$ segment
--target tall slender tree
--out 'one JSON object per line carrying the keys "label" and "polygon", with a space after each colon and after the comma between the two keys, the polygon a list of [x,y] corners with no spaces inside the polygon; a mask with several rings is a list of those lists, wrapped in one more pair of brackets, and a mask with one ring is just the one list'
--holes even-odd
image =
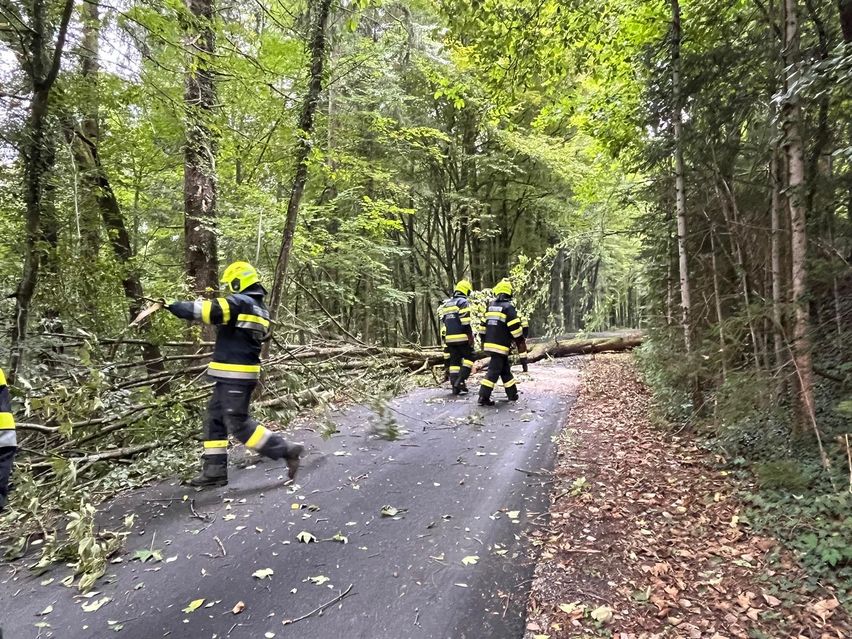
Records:
{"label": "tall slender tree", "polygon": [[50,22],[50,4],[44,0],[35,0],[25,5],[18,5],[8,0],[1,0],[0,13],[8,26],[1,31],[21,60],[31,93],[25,137],[21,146],[21,153],[24,172],[25,230],[23,257],[23,272],[15,294],[15,313],[11,336],[11,354],[8,375],[10,383],[14,384],[21,365],[31,305],[39,279],[39,269],[44,260],[45,245],[44,218],[50,173],[54,166],[56,154],[56,141],[51,134],[49,121],[51,93],[59,73],[74,0],[65,0],[62,6],[54,44],[50,44],[54,30]]}
{"label": "tall slender tree", "polygon": [[784,98],[781,109],[781,119],[783,134],[783,146],[787,157],[788,197],[791,229],[792,301],[795,307],[795,318],[793,326],[792,349],[799,387],[800,409],[800,423],[805,427],[815,420],[810,332],[809,307],[807,296],[807,233],[806,186],[804,145],[801,133],[802,117],[800,101],[800,84],[802,68],[797,0],[785,0],[785,28],[784,33],[785,87]]}
{"label": "tall slender tree", "polygon": [[217,288],[218,274],[217,235],[216,228],[217,186],[216,163],[218,142],[213,123],[216,97],[212,60],[215,50],[214,0],[186,0],[191,17],[187,40],[189,55],[185,92],[184,211],[185,268],[196,295],[203,295]]}
{"label": "tall slender tree", "polygon": [[[681,82],[681,41],[682,37],[680,0],[671,0],[672,19],[671,50],[672,80],[672,122],[675,146],[674,153],[675,175],[675,193],[681,301],[681,319],[686,355],[692,354],[691,294],[687,240],[688,234],[684,169],[684,165]],[[697,380],[693,380],[693,408],[698,409],[700,401]]]}
{"label": "tall slender tree", "polygon": [[290,192],[284,229],[275,267],[269,305],[270,313],[275,318],[281,300],[284,282],[287,272],[299,210],[308,176],[308,162],[312,144],[311,137],[314,125],[314,117],[321,94],[326,45],[326,25],[333,0],[320,0],[314,4],[315,13],[310,46],[311,63],[308,90],[304,98],[298,126],[298,139],[296,151],[296,168]]}

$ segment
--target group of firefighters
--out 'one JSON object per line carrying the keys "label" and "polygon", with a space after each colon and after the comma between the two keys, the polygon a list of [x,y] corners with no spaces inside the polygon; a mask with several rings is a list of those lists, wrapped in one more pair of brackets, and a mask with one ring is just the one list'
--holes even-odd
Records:
{"label": "group of firefighters", "polygon": [[[206,373],[215,383],[204,420],[202,466],[200,473],[187,482],[196,487],[222,486],[228,483],[228,434],[232,435],[247,447],[266,457],[285,461],[290,479],[295,478],[304,448],[302,444],[289,442],[253,419],[249,412],[250,401],[261,372],[260,358],[263,341],[269,333],[270,319],[264,300],[267,293],[254,267],[246,262],[235,262],[226,268],[221,281],[225,296],[210,300],[162,302],[163,307],[180,319],[216,325],[215,347]],[[503,279],[493,289],[495,298],[490,301],[479,329],[483,350],[492,357],[478,394],[480,405],[494,405],[490,394],[500,378],[510,401],[518,400],[518,390],[510,368],[509,357],[512,342],[516,343],[524,371],[527,367],[524,321],[519,317],[512,301],[512,284]],[[453,297],[445,301],[440,308],[451,383],[455,394],[467,393],[466,381],[473,365],[473,335],[469,297],[472,291],[470,281],[462,280],[456,284]],[[17,447],[15,424],[11,409],[10,396],[4,374],[0,370],[0,511],[6,504],[13,461]]]}
{"label": "group of firefighters", "polygon": [[[483,352],[489,355],[490,359],[486,374],[480,385],[478,403],[484,406],[493,406],[494,402],[491,396],[498,379],[502,381],[508,400],[516,402],[519,396],[516,381],[512,373],[509,357],[513,342],[517,347],[519,357],[524,373],[528,370],[526,339],[528,332],[528,322],[519,316],[512,299],[513,287],[509,279],[503,279],[492,288],[493,296],[488,302],[478,328]],[[472,292],[472,284],[464,278],[455,285],[453,295],[439,306],[438,311],[442,323],[441,330],[444,343],[446,365],[453,395],[467,394],[466,381],[473,367],[474,347],[473,323],[469,298]]]}

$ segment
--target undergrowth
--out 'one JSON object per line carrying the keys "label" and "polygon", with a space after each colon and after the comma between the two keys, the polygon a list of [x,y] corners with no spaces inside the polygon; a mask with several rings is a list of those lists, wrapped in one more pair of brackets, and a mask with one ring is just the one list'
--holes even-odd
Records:
{"label": "undergrowth", "polygon": [[846,610],[852,609],[852,482],[844,435],[849,432],[848,386],[823,380],[816,387],[817,419],[831,469],[824,469],[813,431],[797,432],[792,423],[792,410],[787,400],[792,390],[777,388],[777,381],[767,374],[750,370],[730,371],[724,383],[703,384],[714,391],[704,393],[705,404],[699,413],[692,412],[686,380],[692,375],[709,375],[701,365],[701,353],[689,361],[666,346],[672,342],[651,337],[636,354],[644,379],[655,394],[658,426],[693,433],[701,446],[711,452],[720,465],[734,472],[742,499],[748,507],[743,519],[756,531],[776,538],[793,551],[809,576],[808,586],[832,585]]}

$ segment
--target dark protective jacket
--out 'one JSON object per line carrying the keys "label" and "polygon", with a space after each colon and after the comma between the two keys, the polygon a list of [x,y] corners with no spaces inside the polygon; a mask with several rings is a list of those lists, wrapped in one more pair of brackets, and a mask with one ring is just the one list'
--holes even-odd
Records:
{"label": "dark protective jacket", "polygon": [[10,394],[3,371],[0,369],[0,449],[10,447],[17,447],[15,424],[11,409],[11,405]]}
{"label": "dark protective jacket", "polygon": [[485,322],[479,329],[482,339],[484,351],[508,356],[513,341],[519,342],[519,350],[526,351],[525,346],[521,349],[523,342],[523,332],[520,320],[510,296],[502,294],[490,301],[485,316]]}
{"label": "dark protective jacket", "polygon": [[242,292],[211,300],[187,301],[174,302],[166,308],[178,318],[200,321],[218,326],[213,356],[207,371],[207,375],[219,381],[242,383],[255,383],[260,376],[260,356],[263,340],[269,332],[270,323],[268,311],[264,303],[265,290],[260,284],[254,284]]}
{"label": "dark protective jacket", "polygon": [[452,297],[444,301],[438,308],[438,312],[446,332],[444,339],[446,344],[459,344],[468,342],[473,338],[471,323],[470,306],[466,296],[456,291]]}

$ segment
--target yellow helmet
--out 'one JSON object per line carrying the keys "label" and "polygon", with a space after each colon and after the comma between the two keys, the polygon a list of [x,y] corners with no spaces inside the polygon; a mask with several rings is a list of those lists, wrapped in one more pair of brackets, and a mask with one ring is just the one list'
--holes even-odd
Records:
{"label": "yellow helmet", "polygon": [[467,279],[463,279],[456,283],[454,290],[462,293],[466,296],[471,294],[472,288],[472,284]]}
{"label": "yellow helmet", "polygon": [[504,278],[493,287],[492,292],[496,295],[505,294],[511,296],[513,293],[513,288],[511,283],[508,279]]}
{"label": "yellow helmet", "polygon": [[251,264],[242,261],[238,261],[229,265],[225,270],[220,281],[224,284],[228,291],[234,293],[243,291],[253,284],[259,282],[259,277],[257,271]]}

